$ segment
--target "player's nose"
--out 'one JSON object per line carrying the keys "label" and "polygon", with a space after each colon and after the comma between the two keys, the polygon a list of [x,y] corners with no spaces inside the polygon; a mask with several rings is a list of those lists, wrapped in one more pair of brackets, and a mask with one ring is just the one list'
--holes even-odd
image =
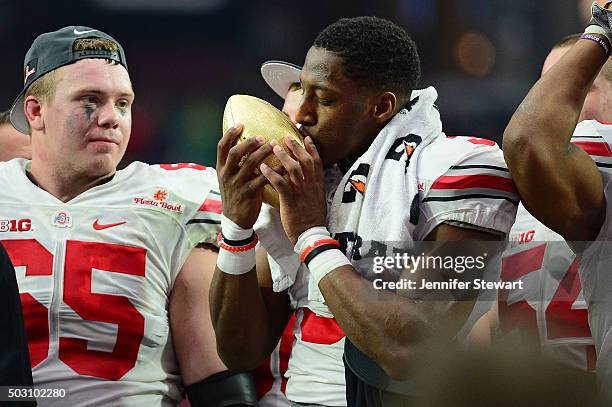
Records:
{"label": "player's nose", "polygon": [[117,107],[110,101],[101,106],[98,121],[99,126],[107,128],[111,128],[116,129],[119,125],[119,120],[120,114]]}

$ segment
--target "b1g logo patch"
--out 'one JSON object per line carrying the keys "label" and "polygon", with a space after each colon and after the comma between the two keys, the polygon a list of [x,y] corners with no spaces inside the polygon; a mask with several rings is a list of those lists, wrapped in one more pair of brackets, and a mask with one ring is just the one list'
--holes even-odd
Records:
{"label": "b1g logo patch", "polygon": [[0,219],[0,232],[26,232],[32,230],[32,223],[31,219]]}

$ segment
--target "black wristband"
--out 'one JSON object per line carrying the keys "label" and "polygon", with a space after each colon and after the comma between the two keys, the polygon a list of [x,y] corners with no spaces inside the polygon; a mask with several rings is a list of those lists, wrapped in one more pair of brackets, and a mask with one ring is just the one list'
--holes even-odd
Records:
{"label": "black wristband", "polygon": [[236,247],[245,246],[251,243],[256,237],[255,231],[249,238],[248,238],[240,240],[231,240],[226,238],[221,231],[221,236],[223,241],[226,245]]}
{"label": "black wristband", "polygon": [[185,388],[185,392],[189,400],[192,407],[213,407],[248,406],[253,407],[257,406],[257,394],[252,374],[248,372],[244,372],[240,373],[228,371],[224,371],[212,375],[201,381],[190,385]]}
{"label": "black wristband", "polygon": [[580,39],[586,39],[592,41],[596,43],[600,46],[607,56],[611,55],[610,54],[610,44],[608,38],[603,35],[602,34],[598,35],[591,33],[585,33],[581,35]]}
{"label": "black wristband", "polygon": [[304,262],[304,263],[307,267],[311,261],[319,254],[325,251],[333,249],[338,249],[337,245],[331,243],[327,243],[319,246],[315,248],[305,257]]}

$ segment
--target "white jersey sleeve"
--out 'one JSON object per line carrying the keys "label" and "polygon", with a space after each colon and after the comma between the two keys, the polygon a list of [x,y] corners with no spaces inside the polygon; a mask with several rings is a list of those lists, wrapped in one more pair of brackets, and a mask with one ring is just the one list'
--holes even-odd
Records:
{"label": "white jersey sleeve", "polygon": [[606,215],[603,226],[594,242],[582,253],[579,269],[580,278],[585,299],[589,307],[588,318],[597,354],[597,365],[596,369],[601,390],[608,401],[612,400],[612,302],[609,295],[612,290],[612,274],[609,269],[612,261],[612,125],[593,121],[582,121],[576,128],[571,142],[586,151],[593,159],[598,168],[602,178],[606,200]]}
{"label": "white jersey sleeve", "polygon": [[506,235],[514,221],[519,200],[517,192],[500,150],[496,143],[488,140],[472,137],[448,137],[444,140],[428,145],[422,154],[417,171],[420,207],[419,220],[414,237],[415,241],[424,240],[435,227],[444,222],[455,222],[460,225],[471,225],[477,228],[500,232]]}
{"label": "white jersey sleeve", "polygon": [[222,209],[221,195],[219,190],[216,172],[214,168],[191,163],[182,163],[178,164],[161,164],[150,167],[169,187],[168,192],[177,198],[184,205],[182,215],[179,220],[185,231],[184,251],[188,251],[198,244],[205,243],[217,246],[217,237],[220,230],[220,220]]}

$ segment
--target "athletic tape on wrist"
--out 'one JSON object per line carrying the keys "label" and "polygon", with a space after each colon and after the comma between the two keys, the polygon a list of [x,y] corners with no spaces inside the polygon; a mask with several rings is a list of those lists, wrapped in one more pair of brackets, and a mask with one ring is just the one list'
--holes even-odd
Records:
{"label": "athletic tape on wrist", "polygon": [[[599,44],[607,55],[610,56],[610,46],[612,43],[612,36],[607,31],[607,30],[597,25],[589,25],[585,30],[583,35],[579,38],[590,40]],[[594,33],[605,37],[603,39],[598,37],[594,36]]]}
{"label": "athletic tape on wrist", "polygon": [[322,278],[338,267],[351,264],[344,254],[338,249],[339,243],[330,237],[329,231],[324,226],[319,226],[308,229],[300,235],[294,249],[300,256],[301,261],[305,262],[315,281],[317,286]]}
{"label": "athletic tape on wrist", "polygon": [[223,237],[231,241],[237,241],[246,240],[252,237],[254,232],[253,228],[245,229],[241,227],[234,222],[223,214],[221,216],[221,229]]}

